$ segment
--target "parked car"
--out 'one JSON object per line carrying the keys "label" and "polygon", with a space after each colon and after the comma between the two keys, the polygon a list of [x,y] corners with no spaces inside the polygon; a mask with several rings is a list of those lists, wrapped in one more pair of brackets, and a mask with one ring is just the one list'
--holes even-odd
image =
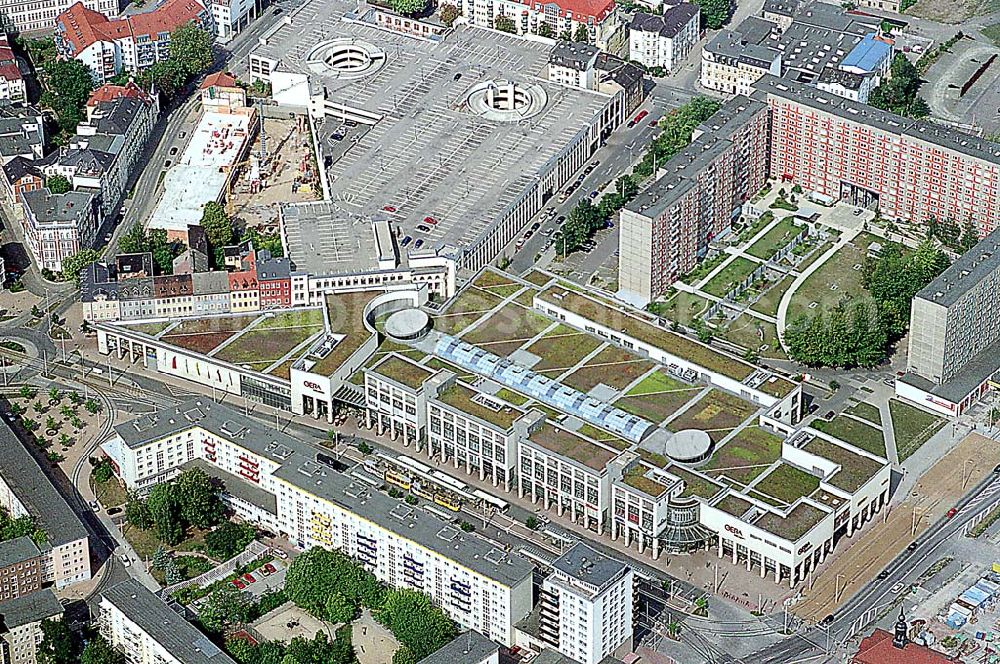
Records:
{"label": "parked car", "polygon": [[431,226],[434,226],[438,224],[438,222],[434,217],[430,216],[425,216],[423,220],[425,224],[427,224]]}
{"label": "parked car", "polygon": [[271,552],[274,556],[280,559],[284,560],[288,558],[288,554],[284,551],[280,549],[272,549]]}
{"label": "parked car", "polygon": [[120,558],[124,567],[130,567],[131,563],[131,561],[128,556],[123,554]]}
{"label": "parked car", "polygon": [[884,580],[889,577],[889,572],[886,570],[882,570],[876,577],[878,581]]}
{"label": "parked car", "polygon": [[242,590],[246,588],[246,584],[240,579],[238,578],[234,578],[231,583],[238,589]]}
{"label": "parked car", "polygon": [[428,233],[432,230],[431,229],[430,227],[423,224],[420,224],[416,226],[416,230],[421,232]]}
{"label": "parked car", "polygon": [[894,584],[891,589],[891,593],[896,594],[900,592],[904,587],[904,583],[900,582],[895,584]]}
{"label": "parked car", "polygon": [[122,508],[118,507],[112,507],[107,509],[107,513],[109,516],[118,514],[122,512]]}
{"label": "parked car", "polygon": [[656,128],[658,125],[659,120],[653,120],[649,122],[649,126],[653,128]]}
{"label": "parked car", "polygon": [[954,517],[957,513],[957,508],[952,507],[954,508],[949,509],[947,513],[946,512],[946,517],[950,519],[950,518]]}
{"label": "parked car", "polygon": [[566,216],[559,216],[556,221],[557,221],[557,224],[562,225],[566,220]]}
{"label": "parked car", "polygon": [[99,504],[96,500],[92,500],[89,504],[91,508],[95,513],[100,511],[101,508]]}
{"label": "parked car", "polygon": [[415,249],[419,249],[424,244],[424,240],[420,238],[419,238],[414,242],[414,247]]}
{"label": "parked car", "polygon": [[642,110],[637,114],[632,122],[633,125],[639,124],[648,114],[648,110]]}
{"label": "parked car", "polygon": [[265,569],[270,573],[276,573],[277,571],[276,567],[271,563],[268,563],[263,566],[264,570]]}
{"label": "parked car", "polygon": [[533,231],[537,231],[540,227],[541,226],[540,222],[534,222],[531,227],[532,232]]}
{"label": "parked car", "polygon": [[261,576],[266,577],[268,576],[272,573],[269,571],[264,567],[260,567],[257,571]]}
{"label": "parked car", "polygon": [[824,415],[824,419],[831,420],[835,416],[835,412],[831,410]]}
{"label": "parked car", "polygon": [[382,210],[387,212],[394,213],[397,211],[397,207],[390,205],[383,205]]}
{"label": "parked car", "polygon": [[410,235],[406,235],[402,240],[400,244],[404,247],[408,245],[412,240],[413,239]]}
{"label": "parked car", "polygon": [[258,580],[252,574],[248,572],[243,575],[243,579],[249,584],[253,584]]}
{"label": "parked car", "polygon": [[461,71],[460,73],[456,73],[453,77],[453,81],[457,81],[461,79],[462,75]]}

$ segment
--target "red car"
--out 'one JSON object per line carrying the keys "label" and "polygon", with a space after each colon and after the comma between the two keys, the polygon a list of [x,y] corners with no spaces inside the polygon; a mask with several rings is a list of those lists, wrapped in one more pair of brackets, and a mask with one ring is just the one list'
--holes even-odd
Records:
{"label": "red car", "polygon": [[393,206],[389,205],[382,206],[382,210],[392,213],[395,213],[397,210],[397,208]]}
{"label": "red car", "polygon": [[246,588],[246,584],[245,584],[238,578],[233,578],[232,583],[236,588],[241,590],[245,588]]}
{"label": "red car", "polygon": [[273,574],[277,571],[274,565],[270,563],[268,563],[264,565],[264,570],[265,568],[268,572]]}
{"label": "red car", "polygon": [[251,584],[255,583],[257,579],[250,573],[247,573],[243,575],[243,579],[249,584]]}
{"label": "red car", "polygon": [[648,114],[648,110],[641,110],[634,119],[632,123],[636,124],[640,123]]}
{"label": "red car", "polygon": [[953,517],[957,514],[957,510],[956,508],[953,508],[949,509],[946,515],[949,519]]}
{"label": "red car", "polygon": [[428,216],[424,216],[426,217],[422,220],[427,224],[433,226],[438,224],[438,222],[434,217]]}

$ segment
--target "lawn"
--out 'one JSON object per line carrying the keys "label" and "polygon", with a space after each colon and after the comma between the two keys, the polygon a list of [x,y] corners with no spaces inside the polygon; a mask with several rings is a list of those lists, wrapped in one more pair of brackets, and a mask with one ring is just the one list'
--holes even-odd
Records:
{"label": "lawn", "polygon": [[882,457],[886,457],[886,450],[882,431],[860,421],[843,415],[838,415],[829,421],[818,419],[813,421],[812,426],[816,429],[857,447]]}
{"label": "lawn", "polygon": [[515,340],[511,341],[502,341],[490,342],[478,344],[483,349],[500,357],[508,357],[514,352],[523,346],[525,340]]}
{"label": "lawn", "polygon": [[251,330],[227,346],[214,356],[220,359],[236,364],[270,361],[274,362],[280,359],[297,346],[311,337],[322,331],[322,326],[304,326],[300,327],[266,330]]}
{"label": "lawn", "polygon": [[900,463],[913,454],[939,430],[946,424],[946,420],[904,403],[895,399],[890,399],[889,405],[898,457]]}
{"label": "lawn", "polygon": [[591,359],[587,364],[573,372],[561,382],[580,391],[587,392],[597,384],[602,383],[616,389],[621,390],[654,367],[654,363],[640,358],[626,351],[613,346],[608,346]]}
{"label": "lawn", "polygon": [[275,329],[304,326],[315,326],[323,324],[323,314],[321,309],[301,309],[299,310],[281,312],[269,317],[265,317],[253,330]]}
{"label": "lawn", "polygon": [[685,326],[691,326],[695,320],[700,318],[709,308],[709,301],[705,298],[695,294],[684,291],[680,291],[664,302],[655,303],[648,308],[652,313]]}
{"label": "lawn", "polygon": [[751,307],[754,310],[765,315],[776,316],[782,297],[794,280],[793,275],[787,275],[776,284],[767,290]]}
{"label": "lawn", "polygon": [[[801,255],[805,255],[806,258],[793,267],[800,273],[804,271],[830,249],[833,245],[834,240],[827,240],[815,245],[810,243],[808,246],[802,245],[805,247]],[[811,251],[807,248],[811,246]]]}
{"label": "lawn", "polygon": [[750,426],[741,430],[716,451],[702,471],[707,472],[713,471],[746,485],[758,476],[769,466],[780,458],[782,445],[782,438],[756,426]]}
{"label": "lawn", "polygon": [[444,315],[434,317],[433,327],[438,331],[447,334],[456,335],[482,317],[482,313],[468,313],[466,314]]}
{"label": "lawn", "polygon": [[791,217],[785,217],[774,226],[761,238],[747,249],[745,253],[763,260],[768,260],[778,251],[784,247],[803,231],[802,227],[795,225]]}
{"label": "lawn", "polygon": [[[865,293],[861,280],[861,267],[865,258],[865,252],[848,243],[839,250],[805,280],[792,296],[788,312],[788,320],[792,321],[801,314],[828,311],[844,298],[852,299]],[[810,307],[815,301],[816,307]]]}
{"label": "lawn", "polygon": [[161,321],[163,322],[142,323],[125,327],[150,336],[158,334],[171,325],[174,321]]}
{"label": "lawn", "polygon": [[553,279],[553,277],[536,270],[532,270],[526,275],[523,278],[530,283],[540,286],[544,286]]}
{"label": "lawn", "polygon": [[810,494],[818,488],[821,479],[813,475],[783,462],[753,487],[757,492],[772,497],[789,505],[799,498]]}
{"label": "lawn", "polygon": [[501,388],[496,394],[495,396],[516,406],[523,406],[529,399],[507,388]]}
{"label": "lawn", "polygon": [[447,308],[446,313],[450,315],[463,313],[484,312],[491,310],[501,304],[502,298],[480,289],[472,288],[468,288],[457,296]]}
{"label": "lawn", "polygon": [[218,332],[234,332],[243,330],[258,318],[259,314],[237,315],[186,320],[170,330],[170,335]]}
{"label": "lawn", "polygon": [[647,375],[627,392],[627,396],[634,396],[681,390],[687,390],[692,389],[692,386],[670,376],[663,370],[658,370]]}
{"label": "lawn", "polygon": [[125,490],[115,478],[102,483],[92,482],[92,487],[100,504],[106,508],[123,505],[127,499],[127,494]]}
{"label": "lawn", "polygon": [[602,342],[597,338],[588,334],[578,332],[563,325],[559,326],[525,349],[539,357],[541,360],[532,369],[538,371],[553,369],[567,369],[575,365],[600,346]]}
{"label": "lawn", "polygon": [[986,38],[990,40],[998,47],[1000,47],[1000,23],[983,27],[981,32]]}
{"label": "lawn", "polygon": [[858,402],[846,409],[845,412],[868,421],[878,427],[882,426],[881,414],[879,408],[869,403],[863,402]]}
{"label": "lawn", "polygon": [[704,286],[701,290],[712,295],[723,297],[757,268],[759,264],[744,257],[738,256],[728,264],[709,281]]}
{"label": "lawn", "polygon": [[758,352],[761,346],[768,346],[764,351],[760,351],[761,355],[770,356],[777,353],[779,357],[785,356],[780,350],[775,324],[769,322],[744,313],[734,320],[725,328],[719,331],[719,336],[745,349]]}
{"label": "lawn", "polygon": [[494,313],[486,320],[470,332],[466,333],[462,338],[466,342],[478,345],[491,342],[510,341],[517,340],[526,341],[540,333],[552,324],[550,320],[530,310],[513,303],[509,303]]}
{"label": "lawn", "polygon": [[731,430],[751,416],[757,409],[754,405],[735,396],[714,388],[703,397],[670,423],[670,430],[677,431],[688,429],[698,429],[707,431],[714,441],[718,442]]}

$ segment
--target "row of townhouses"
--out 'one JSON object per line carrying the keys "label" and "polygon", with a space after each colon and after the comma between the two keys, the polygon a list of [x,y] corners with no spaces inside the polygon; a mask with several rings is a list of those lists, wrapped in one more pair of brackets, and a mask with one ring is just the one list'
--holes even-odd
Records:
{"label": "row of townhouses", "polygon": [[[123,321],[159,317],[173,318],[249,312],[306,304],[307,275],[291,272],[288,258],[273,257],[267,250],[255,251],[250,243],[224,248],[226,259],[225,269],[209,271],[206,243],[195,241],[184,254],[175,259],[173,274],[154,276],[152,254],[117,254],[114,263],[98,262],[90,265],[81,273],[81,300],[85,319],[91,321]],[[192,235],[204,236],[199,227],[192,227]]]}
{"label": "row of townhouses", "polygon": [[[17,155],[4,164],[0,176],[8,206],[20,208],[25,245],[40,268],[60,272],[63,260],[82,249],[95,246],[102,223],[116,214],[127,192],[127,184],[140,165],[144,147],[159,114],[158,99],[130,83],[125,86],[103,85],[92,94],[86,105],[87,120],[78,125],[76,134],[63,146],[42,158],[31,144],[30,154],[22,147]],[[44,183],[55,175],[66,177],[72,190],[54,194]],[[37,131],[17,135],[16,139],[23,143],[43,135],[40,125]],[[30,114],[20,119],[22,124],[33,119]]]}

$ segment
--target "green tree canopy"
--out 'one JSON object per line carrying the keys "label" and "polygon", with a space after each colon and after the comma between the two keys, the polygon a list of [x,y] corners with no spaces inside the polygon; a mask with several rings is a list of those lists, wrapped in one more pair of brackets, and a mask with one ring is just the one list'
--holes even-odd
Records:
{"label": "green tree canopy", "polygon": [[100,259],[100,253],[94,249],[83,249],[61,261],[62,274],[65,279],[74,281],[78,287],[80,283],[80,277],[83,270]]}
{"label": "green tree canopy", "polygon": [[315,616],[322,618],[326,615],[328,595],[335,591],[342,595],[355,611],[359,604],[372,608],[382,605],[385,589],[372,574],[366,571],[341,553],[315,547],[297,557],[290,566],[286,574],[285,591],[289,599]]}
{"label": "green tree canopy", "polygon": [[89,639],[81,657],[81,664],[126,664],[126,658],[123,652],[112,647],[110,643],[99,634],[95,634]]}
{"label": "green tree canopy", "polygon": [[222,632],[226,627],[245,623],[248,619],[253,607],[253,602],[249,593],[240,590],[230,585],[226,584],[209,594],[199,608],[199,619],[206,628],[214,632]]}
{"label": "green tree canopy", "polygon": [[154,525],[158,539],[168,545],[176,545],[183,539],[185,530],[181,519],[180,510],[172,485],[168,483],[156,484],[145,501]]}
{"label": "green tree canopy", "polygon": [[61,194],[69,192],[72,188],[72,183],[63,175],[57,173],[46,178],[45,184],[52,194]]}
{"label": "green tree canopy", "polygon": [[731,15],[734,4],[731,0],[694,0],[699,5],[701,12],[701,20],[702,26],[712,29],[719,29],[728,21]]}
{"label": "green tree canopy", "polygon": [[325,609],[326,619],[331,622],[336,623],[344,623],[348,622],[354,618],[357,607],[346,599],[340,592],[334,591],[329,594],[326,600]]}
{"label": "green tree canopy", "polygon": [[425,10],[427,5],[426,0],[389,0],[390,7],[396,12],[405,16],[413,16],[421,13]]}
{"label": "green tree canopy", "polygon": [[224,513],[224,506],[220,497],[220,488],[214,484],[204,471],[198,468],[194,468],[183,472],[172,482],[181,517],[186,523],[197,528],[204,529],[209,528],[219,523]]}
{"label": "green tree canopy", "polygon": [[254,527],[248,524],[237,524],[225,521],[214,530],[205,535],[206,552],[210,555],[225,560],[231,558],[245,549],[256,535]]}
{"label": "green tree canopy", "polygon": [[409,589],[397,589],[389,592],[382,607],[375,612],[376,619],[392,631],[399,642],[411,651],[417,661],[422,659],[449,642],[457,635],[456,626],[438,609],[433,606],[426,595]]}
{"label": "green tree canopy", "polygon": [[690,144],[693,131],[697,126],[710,118],[721,106],[720,101],[699,96],[666,114],[660,122],[661,131],[654,139],[650,147],[634,170],[634,177],[643,178],[652,175],[655,169],[664,166],[668,160],[685,147]]}
{"label": "green tree canopy", "polygon": [[94,83],[91,70],[83,63],[75,59],[47,61],[43,64],[42,79],[45,90],[41,98],[42,105],[50,108],[56,113],[61,131],[65,133],[75,132],[77,124],[84,119],[83,107],[93,89]]}
{"label": "green tree canopy", "polygon": [[874,367],[885,359],[890,341],[887,322],[883,320],[874,301],[865,299],[847,303],[843,301],[829,311],[800,316],[789,325],[785,333],[785,339],[793,358],[810,366]]}
{"label": "green tree canopy", "polygon": [[37,645],[36,656],[37,664],[77,664],[79,654],[79,642],[67,623],[62,620],[45,619],[41,623],[40,627],[42,635],[42,641]]}
{"label": "green tree canopy", "polygon": [[211,201],[204,206],[201,225],[205,231],[209,244],[214,248],[219,248],[229,245],[235,236],[233,224],[226,213],[224,207],[215,201]]}
{"label": "green tree canopy", "polygon": [[516,26],[513,19],[504,15],[497,15],[494,20],[494,27],[499,31],[513,34],[516,33]]}
{"label": "green tree canopy", "polygon": [[175,62],[185,77],[194,77],[206,71],[212,66],[214,59],[212,48],[213,37],[208,31],[201,28],[191,21],[174,29],[170,34],[169,61]]}
{"label": "green tree canopy", "polygon": [[447,26],[451,27],[460,15],[460,11],[456,5],[448,3],[440,4],[439,13],[440,20]]}
{"label": "green tree canopy", "polygon": [[590,39],[590,35],[588,27],[584,23],[580,23],[575,30],[573,36],[573,41],[581,43],[588,43]]}
{"label": "green tree canopy", "polygon": [[548,22],[542,21],[537,28],[537,35],[543,37],[548,38],[552,38],[555,36],[555,32],[552,26]]}

